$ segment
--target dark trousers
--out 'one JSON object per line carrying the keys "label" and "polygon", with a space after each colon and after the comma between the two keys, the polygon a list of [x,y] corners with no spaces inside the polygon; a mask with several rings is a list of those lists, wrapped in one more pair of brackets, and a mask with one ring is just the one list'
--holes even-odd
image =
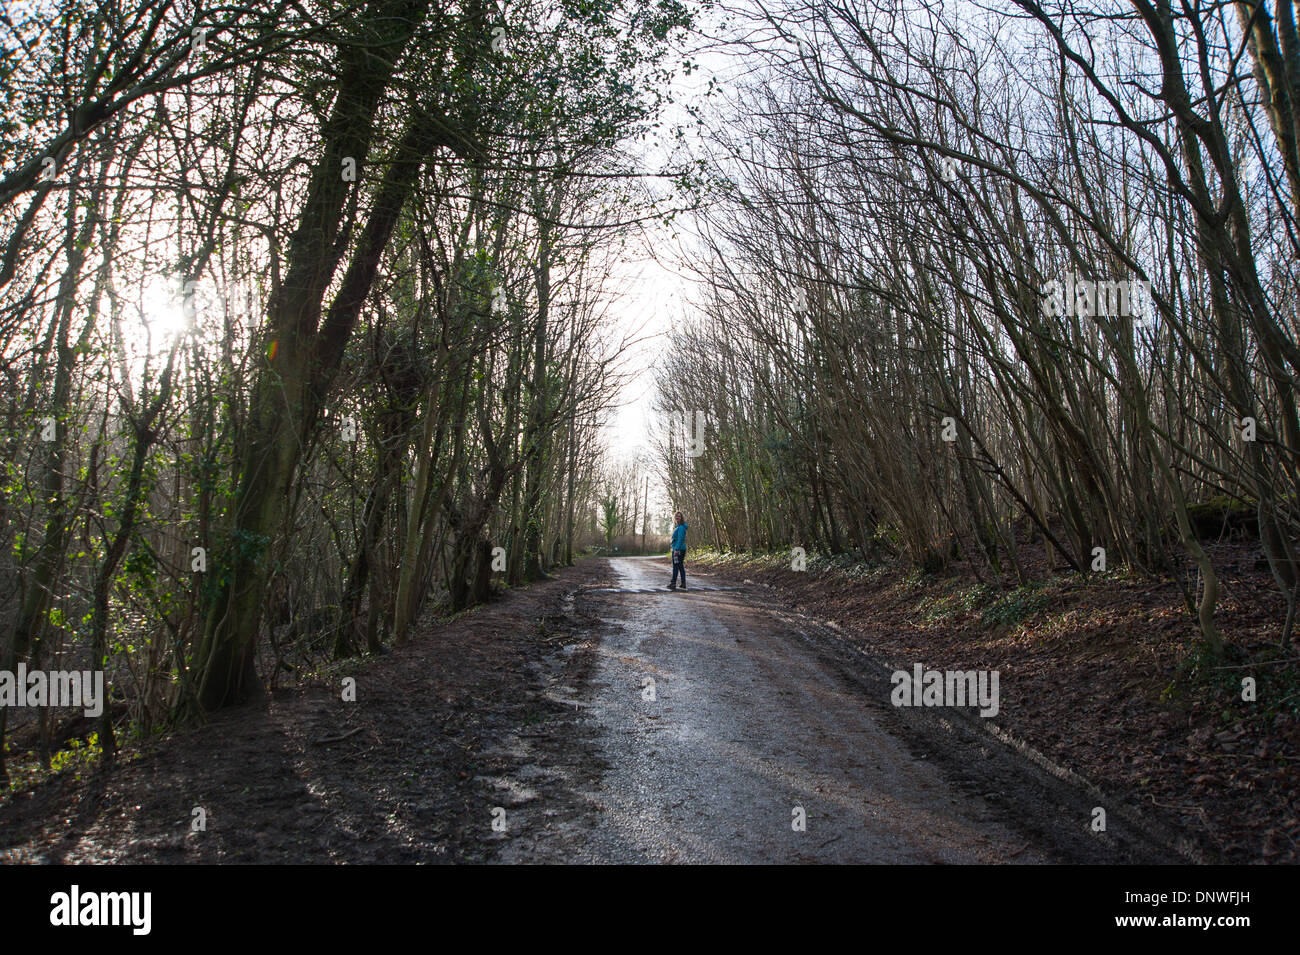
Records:
{"label": "dark trousers", "polygon": [[684,564],[685,550],[674,550],[672,553],[672,579],[671,586],[676,586],[679,572],[681,577],[681,587],[686,587],[686,578]]}

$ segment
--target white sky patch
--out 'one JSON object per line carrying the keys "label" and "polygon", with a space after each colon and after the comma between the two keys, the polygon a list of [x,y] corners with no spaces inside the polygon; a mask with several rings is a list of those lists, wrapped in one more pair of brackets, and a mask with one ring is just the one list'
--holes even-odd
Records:
{"label": "white sky patch", "polygon": [[[644,241],[647,251],[639,258],[625,258],[617,285],[624,291],[611,306],[612,323],[623,333],[639,340],[627,356],[627,367],[631,373],[615,399],[616,408],[602,433],[613,462],[631,460],[642,454],[649,460],[654,458],[653,435],[664,432],[664,425],[653,420],[654,383],[653,370],[657,359],[667,348],[669,331],[689,320],[691,280],[675,273],[667,262],[680,247],[681,233],[691,231],[690,222],[680,218],[676,223],[655,222],[647,226]],[[671,157],[698,155],[695,121],[686,107],[701,104],[712,80],[725,85],[726,77],[744,69],[735,57],[714,49],[695,49],[703,40],[695,36],[691,47],[672,58],[679,70],[669,90],[674,102],[666,106],[662,117],[662,136],[642,145],[640,152],[644,170],[652,172],[675,163]],[[689,76],[679,67],[686,58],[695,65]],[[678,125],[684,129],[686,142],[674,139],[673,132]],[[703,30],[711,35],[716,24],[705,21]],[[657,261],[652,251],[665,257],[665,262]]]}
{"label": "white sky patch", "polygon": [[603,434],[613,460],[623,460],[651,452],[650,436],[655,429],[652,410],[654,394],[653,369],[656,361],[667,346],[669,330],[684,319],[684,281],[652,259],[624,262],[628,274],[621,284],[626,290],[611,308],[614,321],[621,332],[636,339],[627,356],[628,368],[632,373],[617,397],[617,407],[611,415]]}
{"label": "white sky patch", "polygon": [[140,297],[138,320],[148,332],[155,348],[165,347],[172,337],[184,331],[187,325],[187,318],[180,291],[176,284],[160,277],[150,277],[144,283]]}

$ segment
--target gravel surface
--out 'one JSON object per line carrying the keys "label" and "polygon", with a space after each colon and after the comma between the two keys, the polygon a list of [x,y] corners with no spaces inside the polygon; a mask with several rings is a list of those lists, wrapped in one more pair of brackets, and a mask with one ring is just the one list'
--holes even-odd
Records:
{"label": "gravel surface", "polygon": [[[1096,798],[997,740],[970,713],[892,707],[887,667],[750,581],[690,572],[690,590],[670,592],[665,559],[590,559],[454,619],[426,622],[411,644],[373,659],[346,661],[258,703],[217,714],[210,723],[132,746],[112,771],[63,772],[0,803],[0,862],[380,863],[397,862],[831,862],[997,863],[1179,861],[1113,805],[1107,833],[1088,828]],[[355,677],[356,702],[341,699],[340,682]],[[201,807],[207,827],[192,823]]]}
{"label": "gravel surface", "polygon": [[[607,770],[582,795],[590,802],[591,823],[562,830],[530,819],[501,855],[502,861],[924,863],[1122,861],[1123,843],[1088,832],[1089,800],[1042,779],[1023,757],[979,738],[938,740],[924,725],[902,726],[888,699],[888,680],[856,678],[809,636],[810,625],[788,618],[749,587],[717,586],[708,575],[691,574],[689,591],[668,591],[668,564],[663,560],[624,558],[611,561],[616,587],[581,590],[577,602],[601,621],[582,650],[596,657],[589,686],[574,705],[583,711]],[[944,768],[975,755],[981,772],[963,777]]]}

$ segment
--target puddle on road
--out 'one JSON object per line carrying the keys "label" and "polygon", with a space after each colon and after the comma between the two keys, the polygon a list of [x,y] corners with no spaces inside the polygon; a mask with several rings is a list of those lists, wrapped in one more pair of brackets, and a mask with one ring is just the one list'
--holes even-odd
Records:
{"label": "puddle on road", "polygon": [[[736,600],[690,602],[697,593],[755,591],[757,587],[695,584],[681,595],[650,582],[659,570],[632,560],[614,560],[617,586],[582,589],[588,595],[665,595],[660,601],[595,602],[609,614],[617,604],[621,620],[601,617],[593,635],[595,667],[583,694],[552,694],[575,709],[595,736],[595,756],[603,770],[585,797],[592,811],[573,829],[538,818],[512,856],[522,861],[646,862],[945,862],[1006,861],[1012,839],[986,817],[986,807],[953,791],[880,726],[863,697],[796,637],[806,624]],[[795,810],[805,813],[806,830],[791,825]]]}
{"label": "puddle on road", "polygon": [[[684,591],[673,591],[666,587],[640,588],[597,588],[579,589],[576,593],[588,594],[597,593],[640,594],[669,593],[678,593]],[[718,592],[739,591],[745,589],[740,587],[714,586],[692,586],[683,592],[687,594],[702,592]]]}

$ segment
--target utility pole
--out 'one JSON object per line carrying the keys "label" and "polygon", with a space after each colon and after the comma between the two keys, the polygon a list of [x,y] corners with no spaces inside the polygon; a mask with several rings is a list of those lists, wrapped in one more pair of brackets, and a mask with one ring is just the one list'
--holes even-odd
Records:
{"label": "utility pole", "polygon": [[648,473],[645,478],[643,496],[642,527],[641,550],[644,554],[646,545],[646,532],[648,524]]}

